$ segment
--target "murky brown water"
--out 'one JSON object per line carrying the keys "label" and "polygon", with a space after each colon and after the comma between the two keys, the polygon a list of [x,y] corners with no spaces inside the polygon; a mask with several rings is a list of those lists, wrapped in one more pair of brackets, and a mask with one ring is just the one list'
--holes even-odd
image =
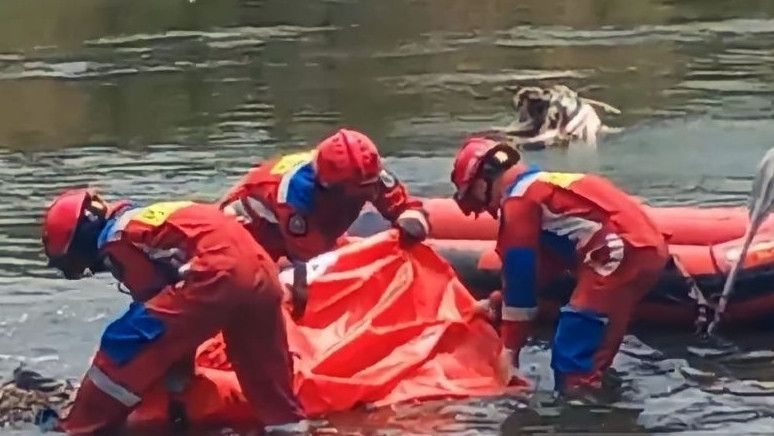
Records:
{"label": "murky brown water", "polygon": [[[38,217],[45,201],[64,187],[90,182],[114,195],[146,200],[186,196],[213,200],[257,158],[313,142],[343,123],[365,130],[377,140],[394,170],[420,195],[448,195],[451,154],[464,133],[509,122],[507,87],[519,83],[562,82],[621,108],[624,114],[608,121],[627,130],[602,142],[597,152],[575,149],[528,153],[527,159],[561,169],[598,171],[656,204],[741,204],[755,164],[774,138],[774,2],[748,0],[656,1],[452,0],[330,1],[272,0],[215,1],[7,0],[0,2],[0,372],[6,375],[21,359],[49,374],[74,377],[83,371],[104,323],[126,303],[105,277],[71,284],[44,268],[38,242]],[[610,406],[590,409],[533,405],[513,415],[513,400],[430,404],[377,413],[354,412],[335,419],[340,430],[381,429],[381,435],[404,431],[439,433],[497,433],[502,423],[509,432],[583,431],[663,431],[712,429],[740,433],[768,431],[774,423],[774,392],[745,385],[741,380],[773,380],[766,333],[739,334],[740,347],[760,353],[732,361],[698,357],[685,346],[696,342],[688,332],[647,332],[636,333],[649,346],[627,344],[615,363],[623,382]],[[546,363],[548,354],[538,346],[530,350],[530,360]]]}

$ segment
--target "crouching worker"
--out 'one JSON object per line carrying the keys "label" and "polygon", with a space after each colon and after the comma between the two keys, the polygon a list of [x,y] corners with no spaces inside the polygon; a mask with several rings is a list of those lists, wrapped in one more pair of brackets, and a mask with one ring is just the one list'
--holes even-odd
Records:
{"label": "crouching worker", "polygon": [[83,380],[70,413],[57,424],[59,429],[76,434],[91,433],[119,426],[151,386],[160,381],[172,366],[191,356],[198,345],[220,331],[224,333],[229,356],[244,394],[253,407],[257,419],[267,426],[301,422],[304,416],[291,387],[292,371],[281,308],[282,293],[275,264],[234,218],[226,216],[214,206],[182,201],[159,203],[142,208],[128,202],[108,204],[96,192],[89,190],[70,190],[56,198],[45,214],[42,240],[50,265],[60,270],[68,280],[81,278],[87,269],[93,272],[108,270],[127,288],[133,300],[125,314],[107,326],[102,336],[99,349]]}
{"label": "crouching worker", "polygon": [[541,263],[563,264],[572,273],[577,283],[568,304],[561,308],[552,344],[552,365],[558,390],[600,386],[603,372],[610,366],[624,336],[634,308],[656,282],[667,260],[667,247],[662,235],[636,202],[606,179],[596,175],[547,172],[520,163],[520,155],[498,135],[485,133],[468,138],[457,154],[451,178],[456,188],[455,199],[464,214],[488,212],[500,221],[496,250],[502,262],[503,299],[501,333],[504,344],[517,365],[519,352],[531,333],[531,325],[537,313],[536,290]]}
{"label": "crouching worker", "polygon": [[284,256],[291,260],[304,262],[315,256],[334,249],[342,237],[357,218],[366,202],[370,202],[400,230],[402,241],[411,242],[424,240],[430,230],[420,201],[410,197],[402,184],[385,169],[375,144],[365,135],[354,130],[342,129],[320,142],[314,150],[288,155],[258,164],[221,200],[221,205],[227,213],[236,214],[254,236],[267,250],[275,260]]}

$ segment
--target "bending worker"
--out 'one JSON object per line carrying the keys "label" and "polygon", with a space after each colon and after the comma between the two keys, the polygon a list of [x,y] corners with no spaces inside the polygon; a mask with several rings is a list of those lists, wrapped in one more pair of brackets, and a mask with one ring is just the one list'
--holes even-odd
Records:
{"label": "bending worker", "polygon": [[227,213],[236,214],[254,236],[276,260],[283,256],[291,260],[304,262],[315,256],[335,248],[340,238],[357,218],[366,202],[371,202],[383,216],[396,225],[405,241],[422,241],[429,232],[428,222],[418,200],[409,197],[403,185],[384,167],[376,146],[366,135],[354,130],[342,129],[320,142],[314,150],[288,155],[256,165],[220,202]]}
{"label": "bending worker", "polygon": [[69,279],[80,279],[88,268],[93,272],[109,270],[128,290],[133,300],[127,312],[107,326],[102,336],[99,349],[83,380],[70,413],[57,426],[62,430],[76,434],[91,433],[119,426],[151,386],[158,382],[173,365],[190,356],[203,341],[222,331],[239,383],[257,418],[267,427],[302,422],[304,414],[292,390],[292,369],[280,304],[283,296],[276,265],[236,220],[225,215],[215,206],[182,201],[161,203],[140,207],[126,201],[108,205],[95,191],[80,189],[68,191],[57,197],[46,212],[42,240],[50,265],[58,269]]}
{"label": "bending worker", "polygon": [[455,199],[464,214],[488,212],[500,223],[496,249],[502,263],[503,298],[501,336],[517,366],[519,351],[530,335],[533,321],[537,314],[537,289],[545,267],[558,264],[573,273],[577,283],[568,304],[561,308],[553,340],[551,365],[555,375],[557,390],[600,386],[603,372],[610,366],[625,333],[634,308],[658,279],[667,260],[667,247],[662,235],[635,200],[601,176],[550,172],[520,163],[520,154],[508,145],[504,138],[496,134],[483,133],[468,137],[456,155],[451,178],[456,188]]}

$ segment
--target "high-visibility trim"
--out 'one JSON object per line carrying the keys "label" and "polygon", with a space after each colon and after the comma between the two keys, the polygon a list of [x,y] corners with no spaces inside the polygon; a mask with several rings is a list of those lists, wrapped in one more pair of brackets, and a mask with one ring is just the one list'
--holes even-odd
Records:
{"label": "high-visibility trim", "polygon": [[276,215],[264,205],[264,203],[252,197],[248,196],[241,202],[245,207],[250,209],[254,215],[276,225],[278,222]]}
{"label": "high-visibility trim", "polygon": [[530,321],[535,319],[537,315],[538,311],[537,307],[524,308],[503,306],[502,311],[502,319],[505,321]]}
{"label": "high-visibility trim", "polygon": [[588,252],[584,261],[592,267],[596,273],[604,277],[610,275],[616,271],[621,264],[624,258],[624,243],[621,237],[613,233],[605,235],[605,244],[609,251],[609,260],[602,265],[592,261],[592,255],[596,249]]}
{"label": "high-visibility trim", "polygon": [[101,370],[95,366],[91,366],[86,375],[94,384],[97,388],[130,409],[140,403],[141,399],[140,397],[133,393],[111,379]]}

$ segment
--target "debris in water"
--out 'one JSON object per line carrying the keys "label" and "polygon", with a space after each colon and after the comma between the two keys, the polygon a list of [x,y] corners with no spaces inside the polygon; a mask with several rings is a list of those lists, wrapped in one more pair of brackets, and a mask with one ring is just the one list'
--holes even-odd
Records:
{"label": "debris in water", "polygon": [[0,427],[18,427],[24,424],[33,423],[36,416],[42,409],[53,409],[61,416],[65,417],[74,400],[77,390],[77,386],[69,381],[47,378],[34,371],[19,366],[13,373],[13,379],[0,386]]}
{"label": "debris in water", "polygon": [[107,317],[107,314],[103,313],[100,313],[96,315],[88,318],[85,321],[89,323],[90,323],[103,319]]}
{"label": "debris in water", "polygon": [[689,353],[695,356],[702,358],[716,358],[730,355],[738,351],[735,347],[724,347],[720,348],[711,346],[688,346],[686,348]]}
{"label": "debris in water", "polygon": [[732,395],[745,396],[774,396],[774,390],[768,389],[757,381],[747,380],[741,380],[728,383],[723,387],[723,391]]}
{"label": "debris in water", "polygon": [[774,351],[770,350],[756,350],[758,351],[753,351],[741,353],[736,353],[724,356],[720,360],[721,362],[728,363],[751,363],[770,362],[774,360]]}
{"label": "debris in water", "polygon": [[649,346],[633,335],[626,335],[623,340],[618,352],[620,352],[630,356],[642,359],[655,361],[664,359],[664,353]]}
{"label": "debris in water", "polygon": [[28,363],[35,364],[52,361],[59,361],[59,356],[55,354],[46,355],[32,358],[20,355],[14,355],[0,354],[0,361],[5,360],[14,360],[19,362],[23,364]]}
{"label": "debris in water", "polygon": [[714,372],[707,371],[703,371],[689,366],[683,366],[679,368],[682,375],[683,375],[687,378],[695,381],[706,382],[715,380],[717,376]]}

